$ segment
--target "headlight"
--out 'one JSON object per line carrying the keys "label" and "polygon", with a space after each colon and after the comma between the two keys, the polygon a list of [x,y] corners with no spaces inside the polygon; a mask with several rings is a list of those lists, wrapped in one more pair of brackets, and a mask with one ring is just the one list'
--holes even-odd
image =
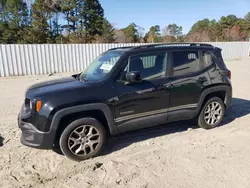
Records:
{"label": "headlight", "polygon": [[33,104],[31,100],[26,98],[24,103],[24,107],[23,112],[24,116],[26,116],[30,114],[32,112]]}
{"label": "headlight", "polygon": [[33,105],[31,99],[29,105],[30,110],[32,110]]}

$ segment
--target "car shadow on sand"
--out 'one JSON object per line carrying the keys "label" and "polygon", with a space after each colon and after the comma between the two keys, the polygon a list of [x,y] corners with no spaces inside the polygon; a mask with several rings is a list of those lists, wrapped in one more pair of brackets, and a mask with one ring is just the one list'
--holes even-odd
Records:
{"label": "car shadow on sand", "polygon": [[3,145],[4,138],[0,135],[0,147],[4,146]]}
{"label": "car shadow on sand", "polygon": [[223,121],[221,125],[222,126],[226,125],[238,118],[244,117],[245,116],[249,114],[250,114],[250,101],[245,99],[235,98],[233,98],[231,107],[227,110]]}
{"label": "car shadow on sand", "polygon": [[[180,122],[171,123],[169,124],[156,126],[132,132],[125,133],[111,137],[109,139],[107,143],[106,148],[101,155],[106,155],[124,148],[134,143],[147,140],[153,138],[178,132],[182,132],[188,130],[189,128],[193,128],[194,129],[198,127],[194,125],[192,121],[182,121]],[[238,118],[240,118],[249,114],[250,114],[250,101],[248,100],[237,98],[233,98],[232,102],[232,106],[228,109],[225,115],[225,117],[221,125],[219,126],[224,126],[229,124],[231,122]]]}

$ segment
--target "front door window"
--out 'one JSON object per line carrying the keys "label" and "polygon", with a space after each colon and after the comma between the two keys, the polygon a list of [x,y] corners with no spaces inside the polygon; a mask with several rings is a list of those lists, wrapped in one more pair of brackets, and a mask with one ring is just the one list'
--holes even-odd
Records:
{"label": "front door window", "polygon": [[138,55],[130,57],[128,64],[124,70],[122,76],[122,80],[125,80],[125,77],[126,73],[133,71],[136,71],[141,73],[143,81],[144,80],[150,80],[160,78],[165,76],[167,60],[167,53],[165,52],[159,52],[161,53],[150,54],[146,54]]}

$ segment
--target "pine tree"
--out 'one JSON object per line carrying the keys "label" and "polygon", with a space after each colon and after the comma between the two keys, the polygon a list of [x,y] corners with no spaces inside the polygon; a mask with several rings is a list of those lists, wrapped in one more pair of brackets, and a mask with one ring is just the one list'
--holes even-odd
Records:
{"label": "pine tree", "polygon": [[245,19],[248,21],[250,21],[250,12],[249,12],[245,15]]}
{"label": "pine tree", "polygon": [[129,24],[125,29],[124,27],[122,30],[124,33],[126,38],[126,42],[130,43],[134,43],[139,41],[139,35],[137,27],[138,26],[134,23]]}
{"label": "pine tree", "polygon": [[7,5],[7,0],[0,0],[0,20],[2,24],[3,22],[7,21],[7,19],[8,11],[6,7]]}
{"label": "pine tree", "polygon": [[75,31],[76,27],[76,23],[77,19],[75,16],[76,0],[64,0],[62,1],[61,1],[60,5],[62,12],[65,16],[66,24],[62,27],[65,28],[67,31],[69,35],[71,33],[71,31]]}
{"label": "pine tree", "polygon": [[32,6],[32,29],[30,30],[31,40],[32,43],[46,43],[50,42],[51,37],[50,28],[48,22],[48,21],[51,17],[51,9],[47,7],[44,3],[44,0],[36,0],[34,4]]}
{"label": "pine tree", "polygon": [[60,26],[59,21],[59,14],[57,13],[55,13],[54,17],[52,19],[52,29],[53,37],[55,38],[60,35],[62,34],[61,24]]}
{"label": "pine tree", "polygon": [[85,42],[93,42],[96,36],[102,36],[103,32],[102,27],[103,27],[104,17],[104,11],[100,3],[99,4],[99,0],[84,0],[84,5],[82,10],[81,11],[79,16],[81,17],[83,21],[82,24],[84,28],[85,32]]}
{"label": "pine tree", "polygon": [[99,35],[96,36],[95,42],[102,43],[111,43],[115,41],[115,37],[114,39],[115,34],[115,30],[113,26],[111,25],[107,19],[105,19],[103,20],[102,29],[102,34],[101,36]]}
{"label": "pine tree", "polygon": [[154,25],[156,26],[152,26],[149,30],[149,32],[145,35],[144,40],[149,43],[160,42],[161,39],[160,34],[160,26],[158,25]]}
{"label": "pine tree", "polygon": [[29,24],[29,20],[28,9],[26,3],[21,0],[9,0],[7,1],[1,1],[0,3],[1,11],[0,24],[1,42],[4,43],[21,43],[23,40],[23,33],[25,29],[28,25]]}

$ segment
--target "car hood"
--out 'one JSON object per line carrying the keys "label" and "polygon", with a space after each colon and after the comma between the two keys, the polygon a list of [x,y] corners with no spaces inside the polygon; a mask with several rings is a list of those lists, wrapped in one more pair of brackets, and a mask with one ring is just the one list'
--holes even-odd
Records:
{"label": "car hood", "polygon": [[33,85],[28,88],[26,92],[26,96],[32,96],[30,97],[40,96],[44,94],[51,93],[58,93],[62,91],[69,91],[78,88],[83,87],[88,84],[85,83],[85,82],[77,80],[72,76],[73,77],[69,77],[57,79],[52,80],[38,83]]}

